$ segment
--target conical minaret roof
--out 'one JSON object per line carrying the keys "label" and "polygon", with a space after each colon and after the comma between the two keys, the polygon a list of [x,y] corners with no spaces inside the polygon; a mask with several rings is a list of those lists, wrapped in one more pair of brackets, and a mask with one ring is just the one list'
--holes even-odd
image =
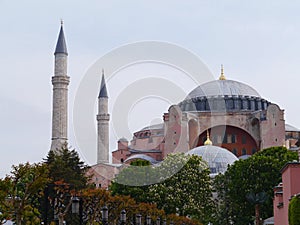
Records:
{"label": "conical minaret roof", "polygon": [[106,97],[107,99],[108,95],[106,85],[104,76],[104,72],[102,69],[102,78],[101,82],[99,95],[98,98],[101,98]]}
{"label": "conical minaret roof", "polygon": [[63,22],[61,22],[61,26],[56,47],[54,55],[56,55],[58,53],[62,53],[68,55],[66,43],[63,29]]}

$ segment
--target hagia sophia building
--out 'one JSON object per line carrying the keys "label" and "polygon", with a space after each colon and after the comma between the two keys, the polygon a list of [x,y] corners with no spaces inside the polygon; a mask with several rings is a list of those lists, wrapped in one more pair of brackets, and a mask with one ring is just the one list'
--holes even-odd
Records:
{"label": "hagia sophia building", "polygon": [[[105,77],[103,71],[98,98],[97,131],[97,164],[91,166],[89,173],[92,174],[92,181],[98,187],[107,188],[110,182],[123,166],[137,159],[147,160],[152,164],[160,163],[169,154],[175,152],[182,152],[201,155],[205,159],[205,151],[213,155],[213,160],[227,159],[229,164],[240,158],[246,158],[256,152],[272,146],[285,146],[292,150],[298,150],[300,130],[285,123],[284,110],[269,100],[262,98],[254,88],[239,81],[230,80],[225,75],[222,67],[221,73],[218,79],[201,84],[189,93],[187,97],[177,104],[169,107],[168,111],[163,114],[163,123],[149,126],[135,132],[131,140],[120,138],[116,150],[109,152],[109,124],[110,116],[108,110],[109,97],[108,92],[109,87],[105,84]],[[70,78],[67,74],[67,61],[68,55],[63,26],[61,26],[55,51],[55,65],[54,76],[52,77],[53,91],[52,131],[51,150],[59,149],[68,139],[67,131],[68,125],[68,87]],[[212,173],[224,172],[216,167],[217,162],[208,162]],[[108,159],[112,153],[112,162]]]}

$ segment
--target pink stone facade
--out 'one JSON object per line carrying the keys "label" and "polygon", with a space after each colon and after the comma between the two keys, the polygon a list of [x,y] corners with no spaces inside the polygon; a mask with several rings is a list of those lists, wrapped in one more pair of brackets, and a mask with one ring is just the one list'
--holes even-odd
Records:
{"label": "pink stone facade", "polygon": [[282,182],[278,186],[274,188],[274,198],[273,202],[274,214],[274,224],[277,225],[289,225],[288,220],[288,208],[290,199],[295,195],[300,193],[300,163],[298,162],[287,163],[286,166],[281,170],[282,176]]}
{"label": "pink stone facade", "polygon": [[99,163],[93,166],[88,170],[87,175],[91,177],[91,179],[90,183],[94,184],[97,188],[109,189],[108,188],[111,182],[118,173],[119,173],[120,165],[116,165]]}
{"label": "pink stone facade", "polygon": [[163,114],[164,123],[147,127],[134,133],[133,137],[128,146],[128,142],[124,143],[118,142],[118,149],[112,153],[113,157],[113,163],[129,163],[132,156],[137,155],[142,155],[151,157],[155,161],[161,161],[169,154],[175,152],[186,152],[198,146],[202,146],[206,138],[206,133],[208,129],[214,145],[219,146],[227,149],[237,156],[251,155],[260,150],[273,146],[283,146],[285,143],[285,130],[284,111],[274,104],[270,104],[266,109],[256,112],[243,111],[219,113],[221,112],[183,112],[178,105],[174,105],[169,108],[168,113]]}

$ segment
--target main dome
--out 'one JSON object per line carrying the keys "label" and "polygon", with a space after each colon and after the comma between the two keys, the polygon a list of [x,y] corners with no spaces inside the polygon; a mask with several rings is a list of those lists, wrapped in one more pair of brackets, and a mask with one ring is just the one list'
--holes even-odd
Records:
{"label": "main dome", "polygon": [[215,80],[203,84],[197,87],[192,91],[189,94],[187,98],[207,97],[222,96],[239,96],[260,97],[259,93],[254,89],[248,85],[237,81],[229,80]]}
{"label": "main dome", "polygon": [[258,92],[255,89],[248,85],[237,81],[222,79],[208,82],[201,85],[192,90],[184,100],[178,104],[183,111],[215,111],[219,112],[242,111],[250,111],[265,110],[270,103],[264,99],[262,99]]}

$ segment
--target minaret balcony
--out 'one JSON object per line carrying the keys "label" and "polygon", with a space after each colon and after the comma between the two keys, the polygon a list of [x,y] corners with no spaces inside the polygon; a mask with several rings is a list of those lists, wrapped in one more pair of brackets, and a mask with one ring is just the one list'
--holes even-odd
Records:
{"label": "minaret balcony", "polygon": [[108,114],[98,114],[97,117],[98,122],[100,120],[105,120],[109,121],[110,117],[110,115]]}

